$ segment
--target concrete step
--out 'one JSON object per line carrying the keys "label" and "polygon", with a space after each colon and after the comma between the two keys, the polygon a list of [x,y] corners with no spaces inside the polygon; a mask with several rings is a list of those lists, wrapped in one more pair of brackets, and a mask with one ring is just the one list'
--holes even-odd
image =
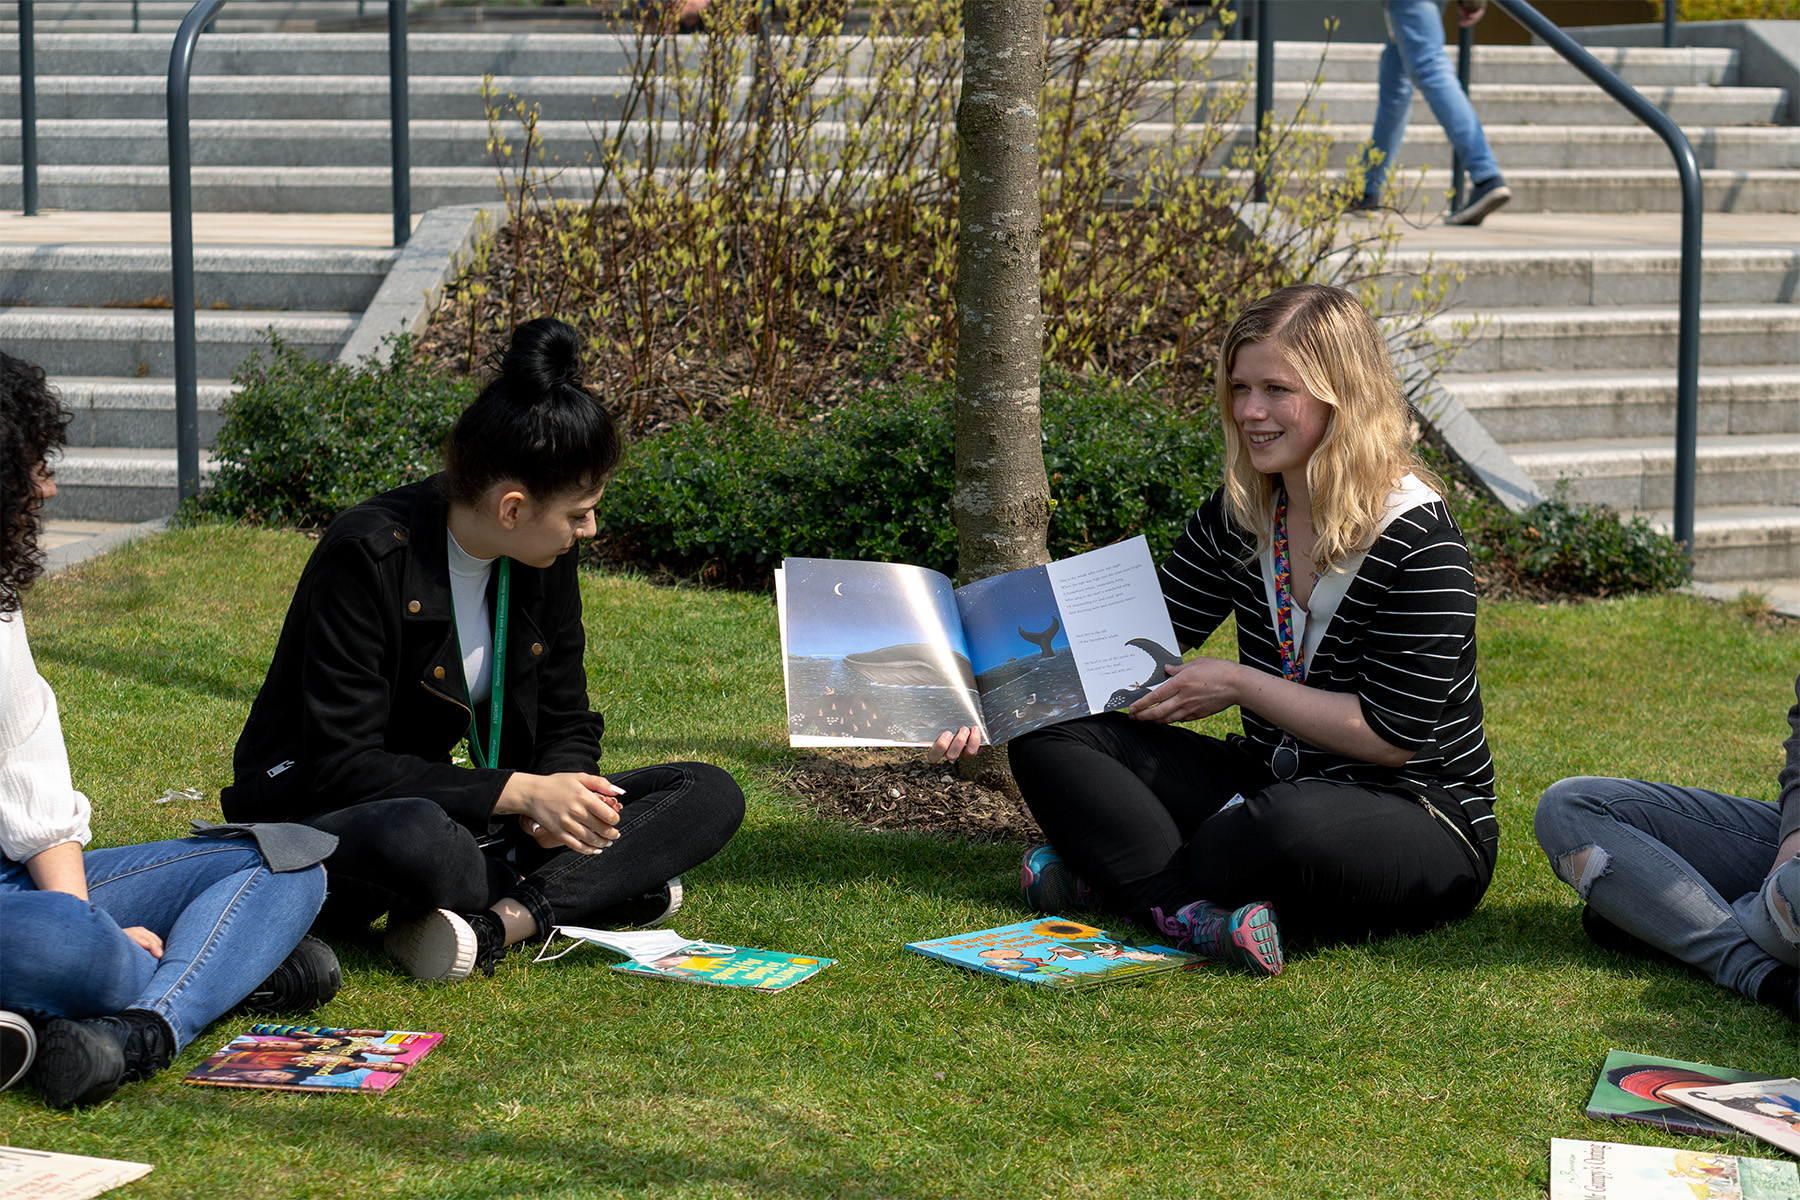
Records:
{"label": "concrete step", "polygon": [[[388,248],[340,247],[231,247],[202,245],[195,248],[196,304],[203,309],[362,311],[371,300],[399,251]],[[120,245],[41,245],[0,243],[0,305],[19,306],[168,308],[172,291],[170,252],[166,246]]]}
{"label": "concrete step", "polygon": [[[409,69],[418,75],[537,75],[580,76],[629,74],[637,53],[635,35],[610,33],[483,33],[415,33],[408,37]],[[194,60],[195,75],[306,76],[357,74],[385,77],[388,69],[385,33],[261,34],[218,33],[200,38]],[[45,76],[98,74],[164,76],[168,67],[168,38],[161,34],[39,33],[36,44],[38,70]],[[1636,87],[1733,85],[1737,80],[1734,51],[1691,47],[1676,49],[1592,47],[1592,53]],[[1276,49],[1276,81],[1376,83],[1381,48],[1378,44],[1281,42]],[[1587,84],[1586,78],[1547,47],[1482,46],[1475,49],[1473,84]],[[1254,64],[1255,43],[1223,41],[1206,64],[1207,42],[1190,40],[1180,47],[1181,70],[1190,78],[1207,69],[1214,80],[1247,76]],[[873,52],[864,38],[831,39],[848,47],[846,61],[851,74],[867,74]],[[680,52],[697,62],[702,50],[702,39],[683,39]],[[0,62],[16,56],[16,36],[0,36]],[[752,43],[748,37],[740,45],[747,56]]]}
{"label": "concrete step", "polygon": [[[174,32],[192,7],[190,0],[141,0],[135,5],[127,0],[38,0],[34,8],[34,26],[38,34],[114,32]],[[228,7],[215,18],[214,31],[220,33],[272,31],[295,26],[310,29],[316,21],[349,19],[359,15],[356,0],[258,0]],[[0,31],[16,32],[19,22],[15,9],[0,18]],[[381,0],[363,5],[364,10],[380,12]]]}
{"label": "concrete step", "polygon": [[[197,76],[190,81],[190,111],[193,119],[387,119],[389,108],[386,72],[378,75]],[[1642,128],[1630,113],[1591,84],[1483,84],[1472,87],[1472,98],[1485,126],[1580,124]],[[154,119],[166,114],[166,75],[39,75],[35,90],[39,119]],[[576,75],[495,76],[491,83],[496,97],[518,96],[538,106],[544,120],[617,119],[633,93],[629,76]],[[1650,88],[1644,95],[1685,127],[1778,124],[1785,110],[1786,92],[1781,88],[1669,86]],[[486,114],[479,75],[421,75],[415,70],[408,83],[408,108],[414,120],[483,120]],[[1372,126],[1377,101],[1374,83],[1279,84],[1275,88],[1275,112],[1286,120],[1306,98],[1335,123]],[[1191,104],[1204,97],[1215,105],[1234,95],[1241,105],[1252,102],[1240,85],[1216,81],[1202,85],[1154,86],[1142,111],[1146,120],[1167,120],[1171,103]],[[19,80],[10,74],[0,80],[0,120],[19,116]],[[820,95],[876,86],[868,77],[831,77],[815,90]],[[737,83],[747,95],[752,78],[745,73]]]}
{"label": "concrete step", "polygon": [[[1702,581],[1790,580],[1800,578],[1800,505],[1790,504],[1695,509],[1694,550],[1695,579]],[[1673,532],[1673,512],[1661,510],[1647,514],[1652,524],[1666,532]]]}
{"label": "concrete step", "polygon": [[[386,167],[267,167],[195,166],[191,178],[196,212],[371,213],[390,211],[393,198]],[[1667,172],[1520,171],[1508,174],[1514,212],[1558,211],[1589,212],[1680,211],[1679,185],[1672,168]],[[39,203],[44,208],[83,211],[167,211],[167,169],[160,166],[47,166],[39,169]],[[1707,211],[1800,212],[1800,187],[1795,173],[1779,171],[1703,171]],[[415,167],[411,173],[411,203],[415,213],[444,205],[488,202],[500,198],[501,181],[511,182],[511,173],[488,167]],[[581,166],[563,169],[544,189],[548,194],[585,199],[591,197],[595,175]],[[0,209],[22,204],[20,167],[0,165]],[[1422,193],[1429,197],[1448,193],[1449,172],[1425,172]]]}
{"label": "concrete step", "polygon": [[[1476,416],[1499,443],[1606,438],[1664,438],[1672,442],[1676,420],[1676,378],[1672,368],[1578,372],[1533,371],[1441,376],[1442,385]],[[1699,430],[1702,435],[1800,434],[1800,365],[1728,369],[1704,368],[1699,376]]]}
{"label": "concrete step", "polygon": [[[173,314],[166,310],[127,310],[14,306],[0,308],[0,344],[13,354],[38,364],[53,376],[171,377],[174,371]],[[253,350],[267,348],[271,331],[296,350],[318,359],[333,358],[353,329],[357,319],[349,313],[299,313],[272,311],[204,311],[196,314],[197,370],[202,378],[228,378]]]}
{"label": "concrete step", "polygon": [[[1528,249],[1490,248],[1439,253],[1400,250],[1389,257],[1390,274],[1420,276],[1454,267],[1465,275],[1453,284],[1445,302],[1472,312],[1528,306],[1610,306],[1679,303],[1680,253],[1675,249],[1631,248],[1584,249],[1537,247]],[[1710,304],[1759,304],[1792,302],[1800,298],[1800,248],[1715,246],[1703,249],[1702,300]]]}
{"label": "concrete step", "polygon": [[[1546,490],[1562,479],[1569,482],[1568,498],[1586,504],[1605,504],[1626,513],[1672,507],[1675,453],[1673,437],[1561,442],[1535,442],[1504,445],[1516,463]],[[1800,503],[1800,434],[1796,433],[1700,437],[1696,449],[1696,505],[1710,507]]]}
{"label": "concrete step", "polygon": [[[173,380],[67,377],[52,379],[72,417],[67,445],[77,448],[138,448],[173,449],[176,445],[175,385]],[[220,425],[220,408],[235,389],[227,380],[200,380],[197,387],[197,409],[201,447],[212,448]]]}
{"label": "concrete step", "polygon": [[[73,448],[65,450],[54,464],[58,493],[44,507],[45,519],[75,520],[142,521],[174,513],[178,496],[176,454],[175,450]],[[211,455],[201,452],[201,480],[209,478],[212,468]]]}
{"label": "concrete step", "polygon": [[[1615,309],[1498,310],[1484,314],[1473,339],[1450,362],[1456,372],[1615,370],[1675,366],[1679,315],[1673,307],[1623,307]],[[1714,305],[1701,310],[1702,356],[1710,368],[1800,364],[1800,304],[1772,305]],[[1430,320],[1429,328],[1447,339],[1455,338],[1458,318],[1446,313]]]}
{"label": "concrete step", "polygon": [[[391,126],[388,120],[193,120],[190,126],[192,164],[199,166],[381,166],[390,160]],[[1606,126],[1500,126],[1487,128],[1488,140],[1509,178],[1543,169],[1661,171],[1676,179],[1669,150],[1651,130]],[[40,120],[37,127],[40,165],[159,165],[167,162],[167,124],[165,118],[108,120]],[[523,125],[513,122],[411,120],[409,154],[414,167],[477,167],[496,162],[492,135],[498,131],[516,164],[524,148]],[[1726,128],[1687,130],[1701,168],[1756,172],[1800,169],[1800,128]],[[542,121],[536,128],[549,161],[576,164],[590,160],[620,132],[618,121]],[[1427,166],[1449,170],[1454,152],[1442,130],[1433,125],[1411,132],[1398,160],[1401,173]],[[1360,153],[1369,135],[1367,126],[1329,125],[1320,131],[1332,139],[1328,162],[1339,170]],[[1144,122],[1135,136],[1154,146],[1205,133],[1205,126]],[[679,123],[635,121],[626,126],[625,146],[635,148],[654,130],[669,145],[682,135]],[[1222,165],[1234,150],[1251,146],[1252,130],[1233,124],[1213,165]],[[819,121],[811,131],[815,145],[828,146],[843,142],[846,126],[839,121]],[[18,162],[22,143],[16,126],[0,126],[0,156]],[[1800,192],[1800,172],[1792,180]]]}

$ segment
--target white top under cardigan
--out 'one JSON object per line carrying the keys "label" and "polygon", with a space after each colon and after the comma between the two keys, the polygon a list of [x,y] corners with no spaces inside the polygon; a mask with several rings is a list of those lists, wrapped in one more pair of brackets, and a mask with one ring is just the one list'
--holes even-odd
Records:
{"label": "white top under cardigan", "polygon": [[25,862],[43,850],[70,841],[85,845],[91,840],[89,801],[82,793],[74,789],[54,693],[35,668],[21,614],[16,611],[0,619],[0,854],[14,862]]}
{"label": "white top under cardigan", "polygon": [[493,628],[486,592],[497,558],[483,559],[470,555],[446,528],[449,576],[452,598],[452,605],[462,658],[466,687],[471,701],[482,701],[490,695],[492,682]]}

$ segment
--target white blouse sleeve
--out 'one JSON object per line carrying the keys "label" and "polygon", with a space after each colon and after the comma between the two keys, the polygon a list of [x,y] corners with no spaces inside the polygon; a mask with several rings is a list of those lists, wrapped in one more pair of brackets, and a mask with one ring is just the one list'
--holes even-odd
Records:
{"label": "white blouse sleeve", "polygon": [[0,618],[0,854],[10,861],[24,862],[50,846],[72,841],[85,845],[91,840],[89,801],[73,786],[54,693],[35,668],[20,612]]}

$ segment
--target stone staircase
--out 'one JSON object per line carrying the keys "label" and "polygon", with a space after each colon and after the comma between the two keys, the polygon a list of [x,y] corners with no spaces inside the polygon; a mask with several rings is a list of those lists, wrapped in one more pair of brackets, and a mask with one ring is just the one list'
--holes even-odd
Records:
{"label": "stone staircase", "polygon": [[[171,513],[176,504],[173,319],[169,304],[170,264],[167,246],[0,244],[0,347],[46,368],[74,415],[66,450],[56,466],[59,491],[47,508],[52,519],[140,521]],[[202,246],[196,250],[198,394],[202,446],[210,446],[218,429],[218,408],[231,391],[230,376],[252,349],[267,346],[270,332],[313,358],[335,358],[399,252],[390,248]]]}
{"label": "stone staircase", "polygon": [[[194,0],[141,0],[135,5],[128,0],[38,0],[34,9],[34,23],[39,34],[68,32],[88,34],[103,32],[134,32],[149,33],[173,33],[193,6]],[[249,0],[230,5],[216,18],[215,32],[275,31],[283,29],[312,30],[319,21],[339,21],[363,15],[363,10],[380,15],[386,0],[292,0]],[[0,18],[0,32],[16,32],[20,20],[11,4]]]}
{"label": "stone staircase", "polygon": [[[1547,48],[1478,47],[1472,94],[1516,199],[1479,230],[1435,230],[1436,262],[1464,269],[1454,315],[1486,322],[1445,382],[1542,487],[1568,476],[1574,497],[1657,514],[1671,503],[1675,241],[1621,244],[1614,230],[1680,208],[1675,173],[1662,143]],[[1800,578],[1800,327],[1795,249],[1800,222],[1800,129],[1780,124],[1792,110],[1782,88],[1739,86],[1735,52],[1715,49],[1597,48],[1595,53],[1685,126],[1701,160],[1708,214],[1699,575],[1714,579]],[[192,89],[195,206],[202,212],[384,213],[389,205],[386,36],[378,34],[217,34],[200,39]],[[612,33],[417,33],[409,40],[413,210],[495,199],[497,170],[480,92],[482,78],[542,106],[541,132],[552,158],[579,165],[629,92],[630,41]],[[40,199],[44,207],[103,212],[166,210],[165,35],[39,33]],[[155,380],[165,370],[167,313],[119,308],[167,290],[152,268],[106,295],[13,283],[7,262],[0,340],[39,348],[69,380]],[[202,363],[216,397],[234,352],[272,326],[313,353],[331,354],[356,297],[209,293],[202,283]],[[1282,43],[1277,53],[1276,108],[1290,111],[1308,92],[1325,105],[1334,162],[1341,166],[1366,136],[1374,115],[1378,45]],[[1420,101],[1401,156],[1401,173],[1423,169],[1426,192],[1448,188],[1450,148]],[[0,208],[19,204],[17,79],[0,78]],[[97,412],[149,401],[158,385],[69,383]],[[1211,65],[1216,80],[1247,72],[1255,46],[1227,41]],[[220,249],[212,271],[219,281],[239,270],[272,283],[279,266],[247,267]],[[1717,236],[1730,222],[1762,222],[1768,237],[1720,245]],[[1427,256],[1409,230],[1397,266],[1424,270]],[[579,166],[557,177],[557,188],[582,196],[590,186]],[[1153,104],[1144,113],[1148,137],[1170,132]],[[93,418],[94,438],[107,445],[115,424]]]}

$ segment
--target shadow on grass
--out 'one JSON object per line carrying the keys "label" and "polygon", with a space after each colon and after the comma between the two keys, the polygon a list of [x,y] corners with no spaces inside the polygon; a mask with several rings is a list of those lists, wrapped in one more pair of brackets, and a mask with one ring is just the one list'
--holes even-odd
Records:
{"label": "shadow on grass", "polygon": [[225,672],[206,669],[206,661],[184,657],[173,650],[80,641],[60,636],[33,647],[37,660],[73,669],[92,671],[113,678],[134,678],[147,685],[206,695],[217,699],[248,705],[254,700],[263,680],[259,674],[253,682],[230,678]]}
{"label": "shadow on grass", "polygon": [[[737,1144],[785,1148],[787,1153],[754,1154],[722,1149],[721,1139],[695,1137],[690,1149],[657,1150],[643,1146],[642,1132],[631,1123],[615,1123],[602,1117],[603,1108],[556,1128],[528,1121],[519,1125],[484,1123],[480,1128],[448,1127],[441,1117],[403,1115],[379,1109],[380,1097],[347,1113],[344,1099],[289,1095],[281,1102],[235,1105],[229,1115],[232,1139],[273,1146],[306,1145],[310,1160],[327,1161],[350,1149],[382,1156],[381,1174],[405,1193],[442,1197],[541,1194],[562,1191],[654,1194],[674,1185],[709,1193],[748,1190],[764,1196],[927,1197],[938,1193],[920,1186],[915,1172],[879,1166],[859,1154],[856,1141],[751,1094],[717,1098],[715,1120],[746,1127]],[[567,1098],[583,1108],[597,1105],[591,1084],[574,1085],[586,1094]],[[356,1190],[382,1195],[386,1190],[374,1180],[362,1180]],[[499,1088],[487,1098],[501,1103],[510,1098]],[[308,1172],[313,1187],[328,1177]],[[782,1157],[798,1157],[811,1161],[784,1164]],[[280,1185],[278,1172],[265,1181]]]}

